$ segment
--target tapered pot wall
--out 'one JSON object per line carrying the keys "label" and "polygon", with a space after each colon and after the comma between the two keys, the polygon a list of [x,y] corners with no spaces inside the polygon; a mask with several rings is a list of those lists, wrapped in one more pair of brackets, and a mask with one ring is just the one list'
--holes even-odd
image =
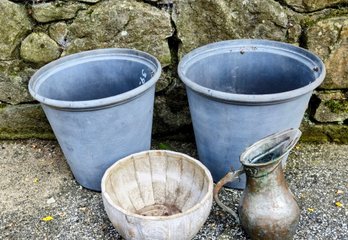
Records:
{"label": "tapered pot wall", "polygon": [[119,159],[133,153],[150,149],[155,87],[155,83],[159,78],[161,71],[161,66],[157,59],[150,55],[141,51],[126,49],[99,49],[71,55],[60,59],[45,66],[36,73],[30,81],[29,86],[30,93],[40,102],[72,171],[77,181],[86,188],[101,191],[101,179],[106,169]]}
{"label": "tapered pot wall", "polygon": [[[239,169],[241,165],[239,159],[241,153],[249,146],[253,143],[269,135],[286,129],[299,127],[308,103],[311,93],[302,96],[291,101],[279,104],[269,105],[260,105],[248,106],[224,103],[207,98],[187,88],[188,96],[199,158],[210,170],[215,181],[219,180],[232,168],[235,170]],[[245,185],[245,175],[242,175],[240,180],[226,186],[243,189]]]}
{"label": "tapered pot wall", "polygon": [[118,160],[130,154],[150,149],[152,124],[154,88],[147,91],[144,95],[126,104],[93,111],[73,112],[65,111],[42,105],[45,113],[76,180],[83,186],[89,189],[100,191],[101,178],[108,167]]}
{"label": "tapered pot wall", "polygon": [[[246,147],[263,138],[274,133],[291,128],[298,128],[302,120],[313,90],[320,85],[325,76],[325,66],[318,57],[306,50],[286,43],[264,40],[233,40],[209,44],[194,50],[183,57],[179,64],[178,72],[186,87],[199,158],[211,171],[214,181],[219,181],[232,167],[235,171],[241,166],[239,160],[240,155]],[[245,186],[245,175],[240,180],[226,186],[243,189]]]}

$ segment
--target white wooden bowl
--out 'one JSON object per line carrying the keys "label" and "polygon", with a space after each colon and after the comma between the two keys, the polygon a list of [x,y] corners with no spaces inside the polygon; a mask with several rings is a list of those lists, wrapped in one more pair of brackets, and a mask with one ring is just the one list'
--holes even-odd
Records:
{"label": "white wooden bowl", "polygon": [[105,173],[102,180],[102,194],[104,206],[108,216],[117,231],[126,239],[171,239],[180,240],[193,238],[205,222],[210,212],[212,204],[213,182],[211,175],[208,169],[198,161],[184,154],[170,151],[158,150],[147,151],[131,155],[118,161],[109,168]]}

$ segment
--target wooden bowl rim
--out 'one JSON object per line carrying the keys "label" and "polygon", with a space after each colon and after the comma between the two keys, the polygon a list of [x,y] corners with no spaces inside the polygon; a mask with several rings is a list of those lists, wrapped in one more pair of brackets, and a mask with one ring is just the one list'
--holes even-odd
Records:
{"label": "wooden bowl rim", "polygon": [[[207,201],[212,198],[213,188],[213,181],[212,176],[209,170],[198,160],[186,154],[178,152],[166,150],[149,150],[143,151],[138,153],[132,154],[121,159],[116,162],[107,169],[103,176],[101,184],[102,194],[105,200],[114,208],[121,212],[127,217],[132,217],[147,220],[166,220],[179,218],[183,216],[188,215],[193,212],[199,208]],[[206,193],[200,202],[195,205],[184,212],[175,214],[168,216],[145,216],[133,213],[126,210],[114,203],[109,195],[106,191],[106,180],[111,173],[114,168],[130,159],[137,156],[150,154],[153,153],[162,153],[172,155],[180,156],[187,161],[188,161],[199,167],[203,170],[205,175],[208,179],[208,189]]]}

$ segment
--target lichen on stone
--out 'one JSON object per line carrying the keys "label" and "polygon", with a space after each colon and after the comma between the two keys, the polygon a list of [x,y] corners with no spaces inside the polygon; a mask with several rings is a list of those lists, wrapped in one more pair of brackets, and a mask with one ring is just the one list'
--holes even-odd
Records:
{"label": "lichen on stone", "polygon": [[62,20],[66,20],[74,18],[79,10],[87,8],[84,4],[76,2],[68,1],[67,2],[63,1],[55,1],[53,2],[45,2],[37,4],[33,4],[32,7],[32,15],[35,20],[42,23],[45,23],[53,21]]}
{"label": "lichen on stone", "polygon": [[302,133],[301,140],[302,142],[321,143],[330,142],[334,142],[338,144],[348,144],[348,126],[346,125],[332,124],[311,124],[311,125],[302,123],[301,128]]}
{"label": "lichen on stone", "polygon": [[45,33],[39,32],[37,33],[35,32],[30,34],[27,38],[24,39],[21,45],[20,52],[21,57],[26,61],[35,63],[40,64],[44,64],[52,61],[60,57],[61,51],[59,45]]}
{"label": "lichen on stone", "polygon": [[90,3],[96,3],[102,0],[78,0],[79,2]]}
{"label": "lichen on stone", "polygon": [[337,122],[341,123],[348,119],[348,102],[345,93],[341,91],[323,91],[325,92],[321,92],[317,93],[318,98],[320,99],[320,103],[316,110],[313,118],[319,122],[325,123],[332,122]]}
{"label": "lichen on stone", "polygon": [[262,0],[182,0],[174,1],[152,0],[147,1],[137,0],[61,0],[38,1],[2,0],[0,4],[4,14],[0,14],[0,87],[0,138],[13,138],[53,136],[38,104],[34,106],[22,103],[33,101],[27,89],[28,81],[37,68],[62,56],[90,49],[115,47],[134,48],[148,52],[158,58],[164,67],[163,73],[156,87],[157,98],[154,113],[154,134],[172,133],[191,125],[191,121],[184,87],[175,74],[179,58],[196,47],[213,42],[232,39],[253,38],[269,39],[292,43],[307,48],[321,57],[326,65],[327,77],[317,93],[317,102],[311,104],[313,109],[309,117],[314,123],[308,127],[302,139],[317,142],[335,141],[341,143],[348,142],[343,134],[347,135],[348,111],[347,95],[348,83],[348,0],[278,0],[274,1]]}
{"label": "lichen on stone", "polygon": [[306,37],[307,39],[307,45],[309,49],[320,56],[324,61],[327,71],[327,75],[325,80],[321,87],[328,89],[343,89],[348,88],[348,71],[348,50],[348,17],[338,17],[330,18],[318,21],[317,23],[308,28]]}
{"label": "lichen on stone", "polygon": [[33,100],[29,93],[27,87],[29,80],[30,76],[36,71],[21,60],[13,60],[11,61],[0,61],[0,101],[11,104],[17,104],[23,102],[28,102]]}
{"label": "lichen on stone", "polygon": [[0,60],[11,60],[16,58],[16,50],[20,44],[21,40],[29,33],[32,28],[32,25],[27,14],[27,12],[24,6],[19,4],[14,3],[6,0],[2,0],[0,3],[0,7],[1,11],[0,18]]}
{"label": "lichen on stone", "polygon": [[67,43],[66,38],[68,30],[67,29],[67,24],[64,22],[59,22],[51,25],[50,24],[49,31],[49,36],[59,44],[63,48],[67,46]]}
{"label": "lichen on stone", "polygon": [[348,0],[282,0],[289,6],[297,11],[302,12],[311,12],[320,10],[325,8],[338,6],[341,4],[347,4],[348,2]]}
{"label": "lichen on stone", "polygon": [[[339,113],[343,114],[348,114],[348,103],[345,98],[345,100],[336,100],[332,99],[324,103],[330,110],[332,113],[339,114]],[[347,117],[348,119],[348,116]]]}
{"label": "lichen on stone", "polygon": [[290,42],[297,42],[301,31],[301,27],[298,23],[298,14],[284,7],[276,1],[260,0],[246,0],[240,1],[228,0],[230,1],[223,0],[211,1],[199,0],[195,1],[186,0],[178,2],[173,13],[173,18],[177,28],[178,36],[182,43],[180,46],[180,56],[199,46],[216,41],[245,38],[259,38]]}
{"label": "lichen on stone", "polygon": [[68,46],[63,54],[65,55],[85,50],[97,48],[117,47],[128,48],[134,48],[145,51],[156,56],[164,66],[171,63],[171,57],[167,39],[174,33],[170,21],[170,15],[166,12],[153,7],[148,4],[135,1],[124,1],[103,1],[96,4],[85,10],[79,11],[78,15],[68,27],[67,42]]}
{"label": "lichen on stone", "polygon": [[50,126],[39,104],[24,104],[16,106],[7,106],[0,109],[0,139],[15,139],[35,137],[36,138],[46,138],[53,139],[54,137]]}

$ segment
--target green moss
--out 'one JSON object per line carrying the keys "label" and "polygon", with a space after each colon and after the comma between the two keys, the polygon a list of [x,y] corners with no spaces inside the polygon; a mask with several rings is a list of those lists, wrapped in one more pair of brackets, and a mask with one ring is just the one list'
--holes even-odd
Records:
{"label": "green moss", "polygon": [[341,17],[346,17],[348,13],[348,8],[341,8],[337,9],[331,8],[333,9],[327,9],[313,13],[309,15],[305,15],[302,19],[301,21],[301,25],[306,27],[310,27],[314,25],[318,22],[327,19]]}
{"label": "green moss", "polygon": [[312,126],[306,125],[302,125],[301,127],[302,135],[300,139],[301,142],[314,143],[325,143],[330,142],[330,139],[328,135],[324,132],[323,132],[321,128],[316,128],[318,127],[314,125]]}
{"label": "green moss", "polygon": [[50,126],[39,104],[23,104],[15,106],[11,105],[3,105],[0,109],[0,139],[24,139],[31,138],[50,139],[54,139],[54,136]]}
{"label": "green moss", "polygon": [[323,104],[329,108],[332,113],[336,113],[336,114],[344,112],[348,112],[348,101],[336,100],[330,100],[326,102]]}
{"label": "green moss", "polygon": [[173,150],[173,147],[166,143],[161,142],[158,146],[160,150]]}
{"label": "green moss", "polygon": [[171,64],[172,60],[171,55],[167,54],[163,54],[162,56],[159,56],[159,60],[163,66],[166,66]]}
{"label": "green moss", "polygon": [[340,144],[348,144],[348,126],[344,125],[329,125],[325,127],[325,131],[329,136],[331,139],[331,141]]}
{"label": "green moss", "polygon": [[330,124],[322,124],[310,125],[306,123],[302,123],[301,130],[303,133],[301,138],[301,142],[321,143],[334,142],[338,144],[348,144],[348,126],[346,125]]}
{"label": "green moss", "polygon": [[28,126],[24,124],[22,125],[18,125],[18,123],[13,125],[15,126],[7,125],[9,126],[0,126],[0,140],[4,140],[25,139],[31,138],[44,139],[56,139],[53,132],[52,132],[50,128],[42,128],[41,126],[37,126],[37,128],[36,128],[32,126]]}
{"label": "green moss", "polygon": [[348,13],[348,9],[346,8],[336,8],[338,9],[334,9],[327,14],[326,13],[325,18],[330,18],[339,17],[343,16],[341,17],[346,17],[347,13]]}
{"label": "green moss", "polygon": [[301,25],[306,27],[310,27],[314,25],[317,21],[316,19],[309,17],[304,17],[301,22]]}
{"label": "green moss", "polygon": [[33,138],[37,139],[41,139],[54,140],[56,139],[53,133],[52,132],[42,133],[37,133],[33,132],[29,133],[20,133],[2,132],[1,130],[0,135],[0,140],[8,140],[27,139]]}

